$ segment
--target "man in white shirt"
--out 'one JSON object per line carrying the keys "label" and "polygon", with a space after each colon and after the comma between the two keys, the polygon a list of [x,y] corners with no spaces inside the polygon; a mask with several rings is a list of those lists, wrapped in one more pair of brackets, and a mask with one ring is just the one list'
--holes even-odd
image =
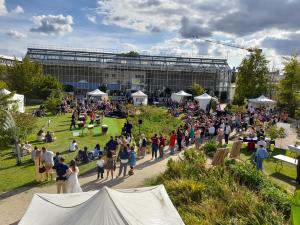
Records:
{"label": "man in white shirt", "polygon": [[45,169],[46,168],[45,172],[46,176],[46,179],[47,181],[50,176],[50,181],[52,181],[53,175],[52,167],[54,166],[54,159],[53,161],[54,153],[52,151],[48,151],[45,147],[42,147],[42,159],[44,160],[42,160],[44,164]]}
{"label": "man in white shirt", "polygon": [[231,132],[231,128],[229,124],[227,122],[225,125],[224,131],[225,143],[228,144],[229,136]]}
{"label": "man in white shirt", "polygon": [[70,147],[69,151],[71,152],[75,152],[78,148],[76,141],[77,140],[73,140],[71,144],[70,143]]}

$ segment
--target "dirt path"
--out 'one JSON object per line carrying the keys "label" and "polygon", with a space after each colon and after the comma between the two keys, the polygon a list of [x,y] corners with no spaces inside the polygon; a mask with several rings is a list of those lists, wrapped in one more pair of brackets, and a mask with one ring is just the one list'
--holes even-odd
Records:
{"label": "dirt path", "polygon": [[[105,186],[116,188],[132,188],[136,187],[143,186],[145,180],[164,172],[168,159],[172,158],[177,160],[178,155],[171,156],[167,153],[165,159],[157,159],[154,161],[150,160],[150,155],[147,155],[144,159],[138,160],[134,176],[126,176],[125,178],[121,178],[104,180],[96,180],[96,172],[85,175],[80,178],[80,182],[83,190],[86,191],[96,190],[100,189]],[[34,194],[35,193],[56,193],[56,188],[55,184],[50,186],[40,187],[34,187],[30,189],[24,191],[3,199],[0,202],[0,225],[13,225],[18,224],[18,222],[22,217]],[[118,173],[118,167],[116,171]]]}

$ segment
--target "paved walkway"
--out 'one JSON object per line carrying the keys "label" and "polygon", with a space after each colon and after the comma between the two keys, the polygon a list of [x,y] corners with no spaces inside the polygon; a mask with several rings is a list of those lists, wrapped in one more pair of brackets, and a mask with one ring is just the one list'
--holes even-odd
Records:
{"label": "paved walkway", "polygon": [[[151,156],[149,154],[143,159],[137,161],[137,165],[133,176],[129,176],[112,179],[104,180],[96,180],[96,172],[92,173],[82,176],[79,180],[83,190],[85,191],[98,190],[105,186],[122,189],[125,188],[131,188],[143,186],[145,180],[153,177],[161,173],[165,170],[168,159],[172,158],[177,160],[178,154],[173,156],[169,156],[168,151],[164,159],[157,159],[154,161],[151,160]],[[3,198],[0,202],[0,225],[16,225],[22,217],[26,210],[35,192],[36,193],[56,193],[56,186],[54,183],[53,185],[42,187],[34,187],[15,194],[9,197]],[[118,167],[115,171],[118,172]]]}

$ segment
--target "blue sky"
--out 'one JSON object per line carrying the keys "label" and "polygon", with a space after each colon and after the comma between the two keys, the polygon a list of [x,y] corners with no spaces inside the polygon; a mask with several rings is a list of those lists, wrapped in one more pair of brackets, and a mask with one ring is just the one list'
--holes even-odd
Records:
{"label": "blue sky", "polygon": [[300,0],[225,0],[221,1],[215,0],[64,0],[0,0],[0,55],[7,55],[24,56],[27,46],[32,45],[98,49],[121,52],[134,50],[149,54],[216,57],[221,58],[227,58],[231,66],[237,66],[248,51],[207,43],[202,39],[212,39],[247,47],[261,47],[270,62],[270,67],[274,66],[280,69],[282,61],[282,56],[296,53],[300,48]]}

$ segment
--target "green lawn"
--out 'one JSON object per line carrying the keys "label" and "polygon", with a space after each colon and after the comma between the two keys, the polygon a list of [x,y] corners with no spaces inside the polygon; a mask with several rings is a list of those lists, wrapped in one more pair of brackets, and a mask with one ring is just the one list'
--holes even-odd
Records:
{"label": "green lawn", "polygon": [[[296,156],[294,155],[296,154],[289,151],[284,150],[275,148],[272,145],[272,151],[270,152],[270,156],[268,159],[264,160],[264,165],[263,163],[265,173],[270,176],[271,179],[284,188],[290,191],[294,191],[296,185],[297,184],[291,181],[296,178],[296,166],[286,163],[283,162],[283,167],[278,171],[276,171],[276,167],[278,160],[275,160],[272,156],[280,154],[292,157]],[[241,151],[241,159],[250,162],[253,160],[253,156],[254,152],[251,152],[247,151],[247,148],[245,143]]]}
{"label": "green lawn", "polygon": [[[51,116],[38,119],[36,130],[28,138],[32,145],[40,147],[44,146],[55,153],[57,151],[61,152],[65,157],[67,162],[74,158],[77,153],[68,153],[67,150],[72,140],[76,140],[80,149],[87,145],[89,150],[93,149],[98,142],[102,148],[111,136],[120,135],[122,127],[125,121],[122,119],[108,118],[104,118],[103,124],[107,124],[109,127],[107,135],[101,135],[101,129],[99,126],[94,128],[93,132],[89,132],[86,128],[84,131],[82,136],[77,137],[73,137],[72,133],[69,129],[71,115],[69,114],[59,116]],[[16,161],[12,153],[11,149],[1,149],[0,154],[0,192],[8,191],[20,187],[30,185],[36,185],[34,171],[34,165],[29,156],[24,156],[22,159],[22,166],[16,166]],[[40,128],[44,127],[46,131],[54,131],[56,139],[54,142],[47,144],[36,141],[36,133]],[[96,163],[92,162],[91,163],[79,166],[81,175],[94,168]],[[48,120],[50,120],[50,125],[48,128]]]}

